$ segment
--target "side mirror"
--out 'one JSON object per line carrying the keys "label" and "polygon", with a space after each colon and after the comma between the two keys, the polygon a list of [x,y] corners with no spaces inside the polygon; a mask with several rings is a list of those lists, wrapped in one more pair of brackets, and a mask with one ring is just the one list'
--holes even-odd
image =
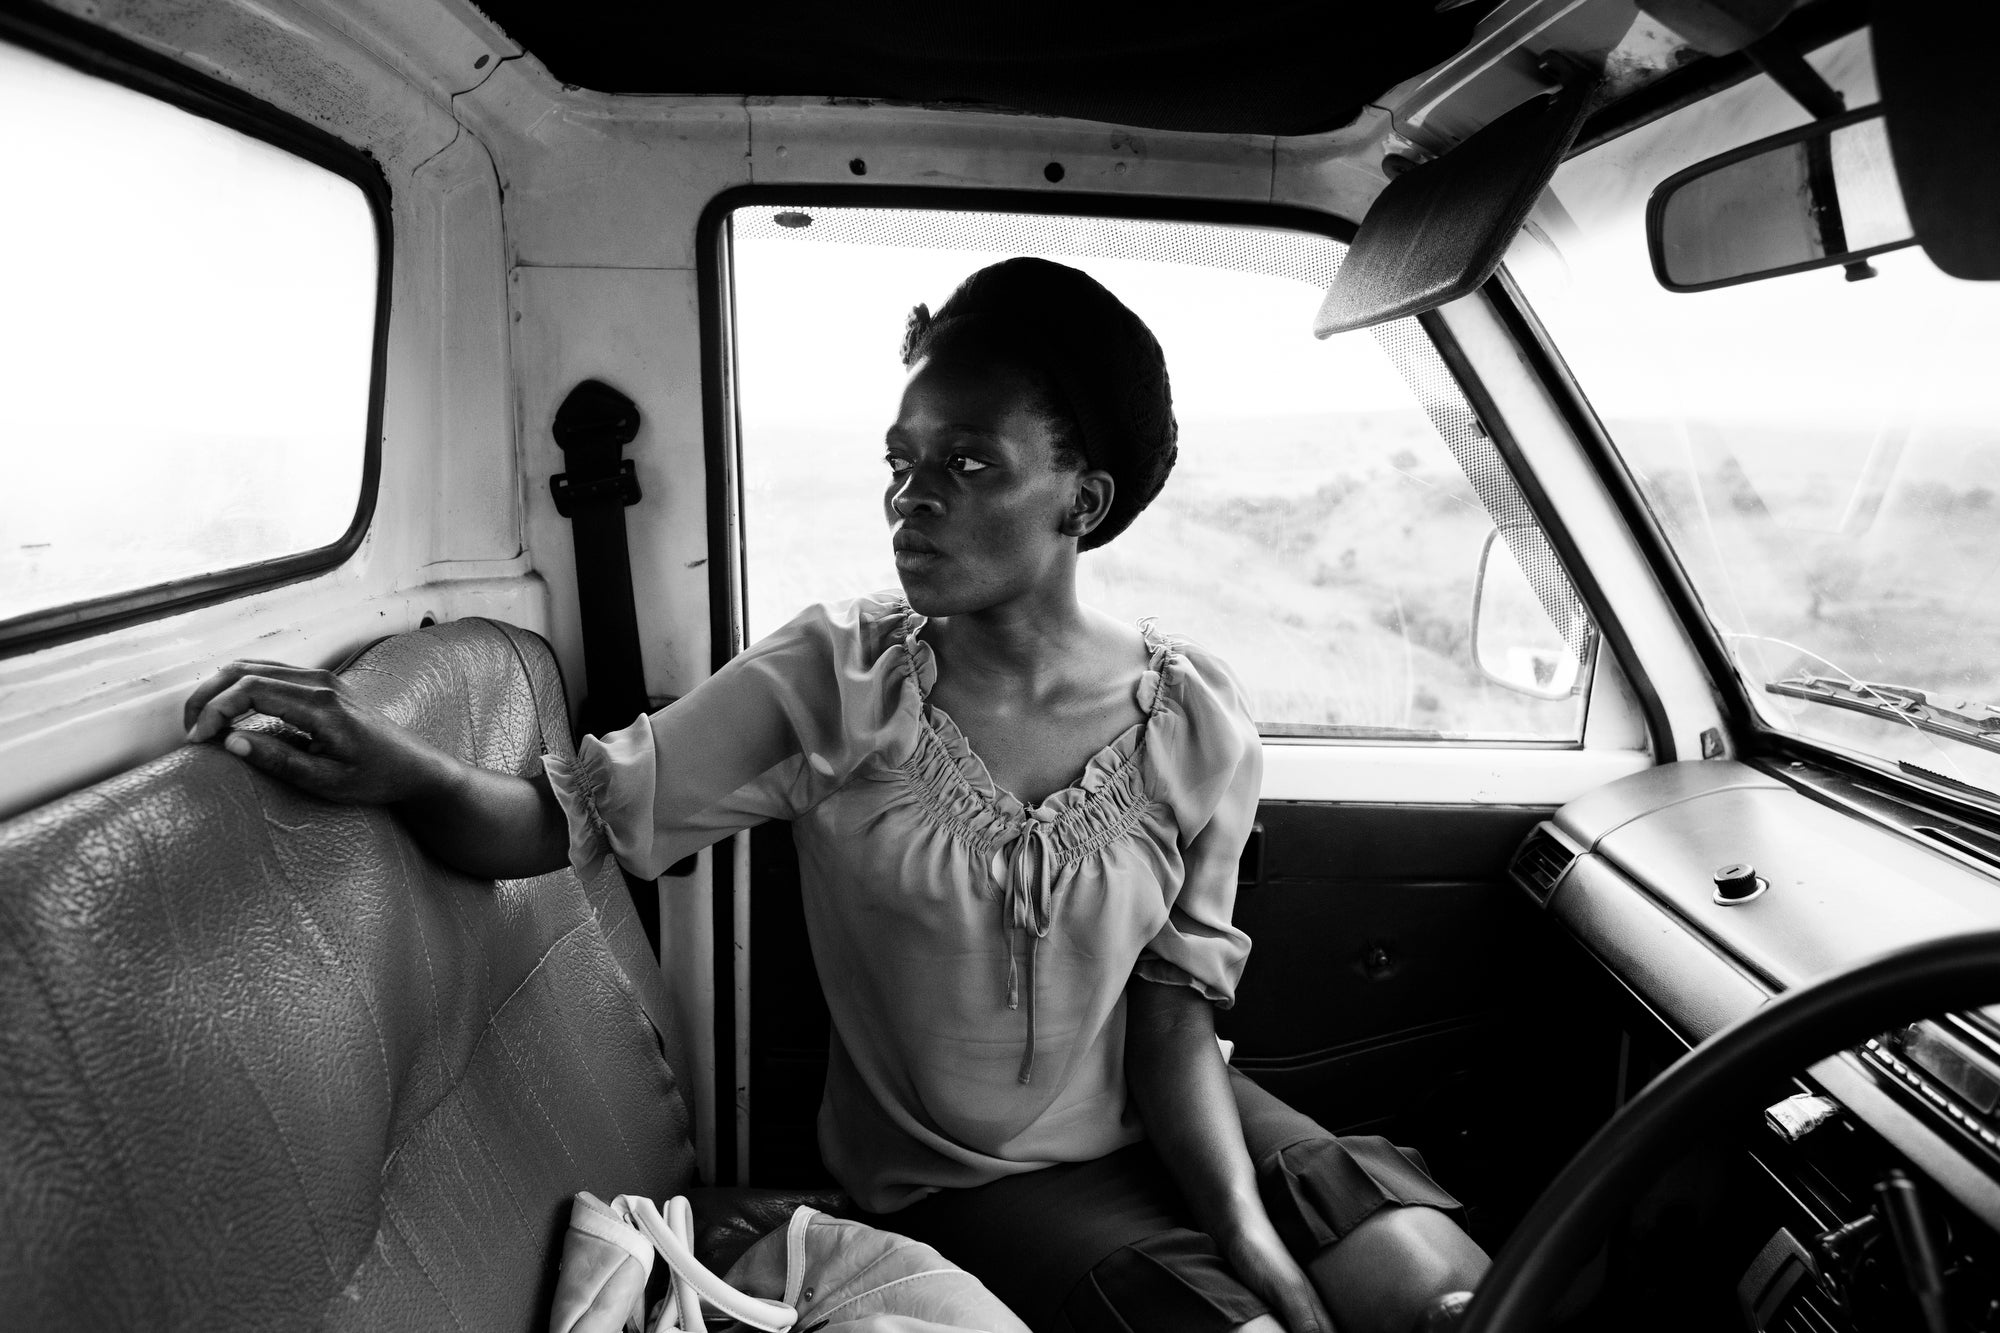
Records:
{"label": "side mirror", "polygon": [[1495,684],[1532,697],[1555,700],[1573,696],[1583,684],[1585,659],[1569,646],[1497,528],[1489,532],[1482,547],[1474,590],[1471,623],[1472,654],[1479,671]]}
{"label": "side mirror", "polygon": [[[1833,265],[1855,265],[1869,256],[1916,243],[1891,156],[1887,127],[1878,105],[1778,134],[1699,163],[1667,178],[1652,194],[1647,211],[1648,241],[1656,277],[1668,291],[1693,292]],[[1850,277],[1871,275],[1863,268]]]}

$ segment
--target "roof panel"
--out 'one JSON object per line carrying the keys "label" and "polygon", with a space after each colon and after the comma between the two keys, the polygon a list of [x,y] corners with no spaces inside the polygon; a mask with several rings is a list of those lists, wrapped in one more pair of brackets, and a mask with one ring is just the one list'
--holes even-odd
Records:
{"label": "roof panel", "polygon": [[791,0],[670,6],[623,0],[475,0],[482,9],[563,82],[611,93],[858,97],[927,103],[971,103],[1155,129],[1292,135],[1346,125],[1377,94],[1459,51],[1487,4],[1467,4],[1439,14],[1434,0],[1246,0],[1238,4],[1152,10],[1033,0],[977,7],[864,0],[811,4]]}

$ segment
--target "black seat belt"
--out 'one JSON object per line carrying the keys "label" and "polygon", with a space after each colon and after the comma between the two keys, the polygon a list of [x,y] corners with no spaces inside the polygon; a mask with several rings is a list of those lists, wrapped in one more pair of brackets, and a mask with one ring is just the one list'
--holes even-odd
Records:
{"label": "black seat belt", "polygon": [[[557,410],[551,430],[567,466],[549,481],[557,512],[571,521],[585,670],[585,692],[579,723],[581,733],[598,735],[627,726],[649,708],[637,624],[624,510],[642,499],[632,460],[622,458],[622,448],[636,436],[640,422],[640,410],[626,394],[591,378],[573,388]],[[655,884],[626,875],[636,913],[656,957],[660,949],[660,922]]]}

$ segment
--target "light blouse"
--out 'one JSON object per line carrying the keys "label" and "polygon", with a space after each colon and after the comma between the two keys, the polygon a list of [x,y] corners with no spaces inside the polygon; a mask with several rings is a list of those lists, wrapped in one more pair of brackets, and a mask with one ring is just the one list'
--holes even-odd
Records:
{"label": "light blouse", "polygon": [[832,1018],[828,1078],[818,1122],[821,1153],[836,1179],[863,1208],[890,1212],[942,1187],[967,1187],[1059,1162],[1091,1160],[1142,1138],[1124,1081],[1125,988],[1130,977],[1192,986],[1223,1007],[1231,1004],[1250,942],[1231,922],[1240,853],[1253,823],[1261,773],[1259,741],[1236,680],[1216,657],[1143,624],[1149,662],[1135,689],[1144,718],[1100,750],[1073,784],[1030,807],[997,786],[949,716],[926,701],[937,671],[920,616],[893,593],[810,607],[673,705],[580,748],[573,766],[548,756],[545,767],[571,825],[571,860],[589,874],[608,853],[643,880],[714,840],[771,818],[793,821],[806,926]]}

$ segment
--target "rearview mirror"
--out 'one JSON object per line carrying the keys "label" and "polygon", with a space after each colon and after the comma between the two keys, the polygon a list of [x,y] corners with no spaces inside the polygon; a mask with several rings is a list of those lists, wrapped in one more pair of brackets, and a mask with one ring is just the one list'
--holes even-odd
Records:
{"label": "rearview mirror", "polygon": [[1563,699],[1575,694],[1583,679],[1583,659],[1560,632],[1510,547],[1497,528],[1486,535],[1475,582],[1471,622],[1472,655],[1480,672],[1493,682],[1518,693],[1545,699]]}
{"label": "rearview mirror", "polygon": [[1877,105],[1764,139],[1697,164],[1666,179],[1652,194],[1647,211],[1648,240],[1656,277],[1668,291],[1693,292],[1833,265],[1848,264],[1916,242],[1891,158],[1886,124]]}

